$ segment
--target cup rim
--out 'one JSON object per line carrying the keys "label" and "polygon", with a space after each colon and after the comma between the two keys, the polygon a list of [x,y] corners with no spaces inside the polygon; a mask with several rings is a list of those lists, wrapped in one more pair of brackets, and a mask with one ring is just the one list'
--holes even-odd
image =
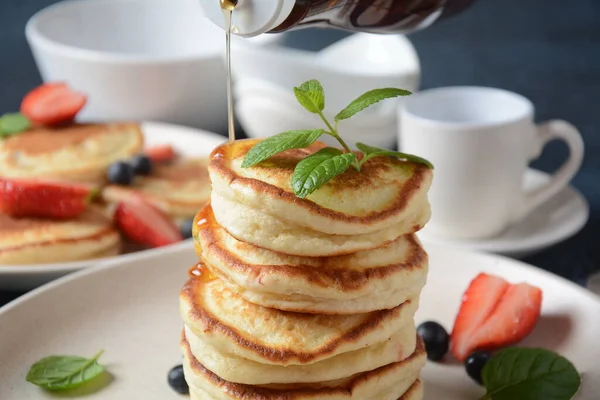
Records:
{"label": "cup rim", "polygon": [[29,18],[25,27],[25,36],[32,49],[36,48],[65,57],[103,63],[142,64],[159,64],[196,61],[221,57],[220,51],[214,50],[199,54],[190,53],[178,55],[132,54],[92,49],[70,45],[50,38],[40,30],[39,24],[43,19],[70,7],[87,7],[100,4],[109,7],[116,5],[130,3],[137,3],[143,6],[151,6],[156,3],[171,4],[170,0],[155,0],[151,1],[135,0],[63,0],[48,6],[38,11]]}
{"label": "cup rim", "polygon": [[[534,105],[530,100],[521,94],[504,89],[488,86],[464,85],[466,86],[449,86],[427,89],[406,97],[400,108],[400,119],[409,116],[411,119],[416,120],[425,125],[440,127],[442,126],[447,129],[484,128],[492,128],[516,123],[533,117],[534,113]],[[414,112],[409,108],[416,98],[421,99],[426,96],[431,96],[447,92],[464,92],[466,91],[473,92],[498,93],[512,97],[513,99],[522,103],[523,111],[512,117],[496,121],[481,122],[475,121],[472,122],[464,121],[438,120],[422,116]]]}

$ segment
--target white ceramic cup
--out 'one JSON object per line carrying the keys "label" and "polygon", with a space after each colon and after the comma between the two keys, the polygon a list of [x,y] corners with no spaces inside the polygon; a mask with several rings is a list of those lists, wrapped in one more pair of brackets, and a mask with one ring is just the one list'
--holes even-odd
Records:
{"label": "white ceramic cup", "polygon": [[[579,131],[570,123],[560,120],[551,120],[538,125],[534,124],[534,106],[529,100],[518,94],[495,88],[477,87],[448,87],[423,91],[407,97],[400,114],[400,129],[399,146],[402,151],[418,155],[431,161],[435,166],[434,180],[429,195],[433,215],[425,230],[426,234],[455,239],[474,239],[491,237],[500,233],[513,222],[523,217],[563,189],[577,172],[583,160],[583,142]],[[545,144],[554,139],[563,140],[568,145],[570,153],[568,159],[547,184],[530,192],[524,192],[522,188],[524,174],[529,162],[539,157]]]}

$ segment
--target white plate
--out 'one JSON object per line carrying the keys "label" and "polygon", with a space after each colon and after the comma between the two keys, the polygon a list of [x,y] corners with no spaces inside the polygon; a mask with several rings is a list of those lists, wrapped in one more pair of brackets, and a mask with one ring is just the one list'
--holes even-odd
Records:
{"label": "white plate", "polygon": [[[55,397],[26,382],[25,376],[31,364],[42,357],[54,354],[92,355],[101,349],[106,350],[101,359],[113,375],[112,382],[99,391],[84,398],[89,399],[129,400],[133,399],[164,400],[184,398],[172,392],[166,381],[167,370],[182,361],[178,346],[182,324],[178,312],[178,293],[187,276],[187,269],[198,260],[192,251],[171,248],[153,257],[142,256],[69,275],[34,291],[0,309],[0,400],[50,399]],[[551,348],[569,358],[583,375],[583,385],[577,400],[597,400],[600,392],[600,339],[600,299],[586,290],[553,275],[519,262],[497,256],[476,254],[454,249],[431,245],[428,249],[431,263],[428,283],[423,293],[417,321],[436,320],[450,329],[463,292],[471,279],[481,271],[499,274],[513,281],[527,281],[540,287],[544,290],[543,315],[537,327],[523,345]],[[460,365],[428,363],[423,374],[426,385],[426,400],[477,400],[482,394],[482,389],[471,382]]]}
{"label": "white plate", "polygon": [[[121,258],[128,260],[133,258],[142,253],[155,254],[160,253],[163,249],[152,249],[139,252],[100,259],[74,262],[62,263],[27,265],[0,265],[0,290],[22,291],[31,289],[64,275],[89,266]],[[162,144],[171,144],[182,156],[207,156],[214,147],[226,140],[223,136],[201,130],[161,123],[151,122],[143,122],[142,127],[146,146],[152,146]],[[192,242],[188,240],[169,246],[179,248],[192,248]]]}
{"label": "white plate", "polygon": [[[522,258],[537,253],[574,235],[583,228],[589,218],[589,207],[585,198],[573,187],[567,187],[550,200],[535,210],[527,217],[510,227],[500,235],[492,238],[477,240],[464,241],[452,240],[428,235],[426,227],[418,235],[425,243],[449,245],[467,250],[474,250],[494,253],[515,258]],[[525,175],[524,186],[527,191],[547,183],[551,175],[530,168]]]}

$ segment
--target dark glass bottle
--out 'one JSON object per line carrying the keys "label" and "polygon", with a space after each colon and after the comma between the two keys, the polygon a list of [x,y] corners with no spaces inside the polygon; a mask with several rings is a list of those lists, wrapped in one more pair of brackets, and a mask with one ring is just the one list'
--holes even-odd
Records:
{"label": "dark glass bottle", "polygon": [[[331,27],[359,32],[382,33],[397,33],[406,34],[426,27],[438,20],[461,11],[476,0],[239,0],[232,15],[232,23],[235,28],[232,33],[245,37],[249,37],[268,32],[279,32],[306,27]],[[224,19],[218,0],[199,0],[206,16],[219,26],[224,26]]]}
{"label": "dark glass bottle", "polygon": [[278,26],[269,32],[280,32],[296,28],[317,26],[321,27],[328,26],[348,30],[383,34],[390,33],[408,33],[428,26],[440,18],[460,12],[476,0],[392,0],[386,1],[372,0],[296,0],[290,15]]}

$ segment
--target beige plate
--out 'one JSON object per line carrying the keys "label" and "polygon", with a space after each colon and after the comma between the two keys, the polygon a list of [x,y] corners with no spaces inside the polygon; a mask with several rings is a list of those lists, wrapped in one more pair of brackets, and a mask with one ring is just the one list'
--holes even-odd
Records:
{"label": "beige plate", "polygon": [[[162,144],[171,144],[182,156],[206,156],[219,144],[225,141],[225,137],[205,131],[174,125],[151,122],[143,122],[142,127],[145,138],[145,146],[152,146]],[[97,260],[64,263],[10,266],[12,265],[0,265],[0,290],[11,290],[18,291],[31,289],[59,277],[83,268],[121,258],[128,260],[132,259],[132,254],[105,258]],[[182,248],[191,248],[192,244],[189,240],[171,246]],[[154,254],[162,250],[153,249],[143,251]]]}
{"label": "beige plate", "polygon": [[[109,264],[70,275],[37,289],[18,300],[0,309],[0,400],[50,399],[55,397],[26,382],[25,376],[30,365],[40,358],[53,354],[67,354],[91,356],[101,349],[106,350],[101,359],[112,373],[112,383],[85,399],[122,400],[140,399],[149,400],[165,400],[183,398],[171,391],[166,381],[167,370],[181,361],[178,345],[181,324],[178,314],[178,291],[186,278],[187,270],[197,259],[191,249],[170,248],[150,256],[142,254],[127,260],[117,260]],[[429,282],[424,292],[417,320],[435,320],[450,328],[463,291],[473,277],[483,271],[499,274],[512,281],[526,281],[542,287],[544,294],[543,315],[536,329],[523,345],[550,348],[559,352],[574,362],[583,375],[583,387],[576,399],[597,400],[600,392],[600,299],[584,289],[548,273],[513,260],[431,245],[427,247],[431,261]],[[462,367],[455,363],[437,364],[429,363],[424,372],[426,400],[477,400],[483,391],[467,377]]]}

